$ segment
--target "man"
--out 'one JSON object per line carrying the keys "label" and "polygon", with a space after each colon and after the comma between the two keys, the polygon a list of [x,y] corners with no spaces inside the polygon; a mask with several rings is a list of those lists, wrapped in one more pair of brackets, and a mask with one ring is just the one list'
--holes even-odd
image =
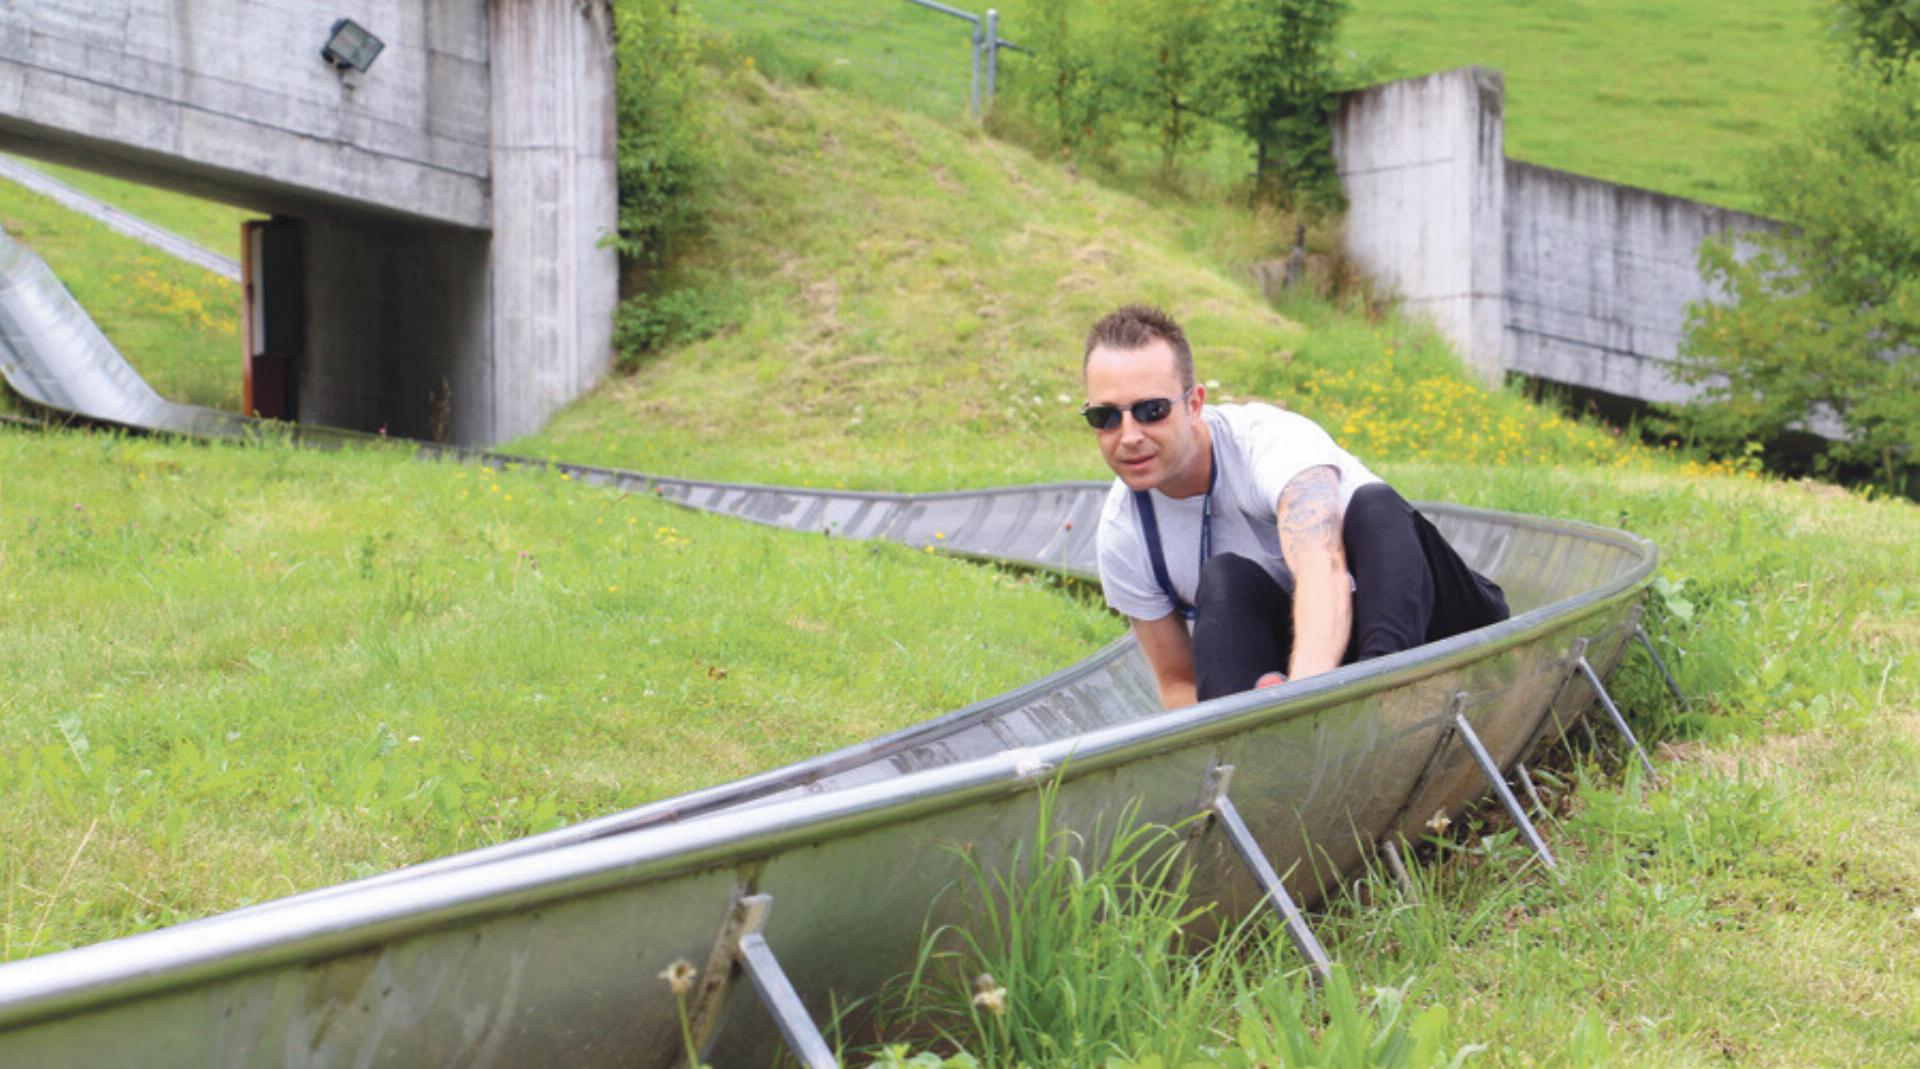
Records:
{"label": "man", "polygon": [[1316,674],[1497,622],[1509,616],[1501,588],[1471,570],[1425,517],[1308,419],[1266,404],[1207,406],[1183,331],[1157,309],[1129,305],[1098,321],[1087,336],[1083,366],[1087,401],[1081,412],[1098,433],[1102,455],[1118,477],[1103,509],[1098,534],[1099,567],[1107,603],[1127,617],[1157,679],[1161,701],[1169,708]]}

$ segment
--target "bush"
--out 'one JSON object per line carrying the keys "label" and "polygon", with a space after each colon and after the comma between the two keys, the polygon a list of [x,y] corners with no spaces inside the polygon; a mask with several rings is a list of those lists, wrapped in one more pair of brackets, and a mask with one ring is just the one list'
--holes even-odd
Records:
{"label": "bush", "polygon": [[653,267],[669,261],[676,238],[698,227],[702,191],[711,162],[706,149],[708,118],[700,93],[698,62],[699,32],[693,17],[672,0],[623,0],[616,9],[618,228],[615,245],[627,261]]}
{"label": "bush", "polygon": [[1838,103],[1807,126],[1800,140],[1775,149],[1756,170],[1756,182],[1766,210],[1792,223],[1781,232],[1713,241],[1702,247],[1702,270],[1733,302],[1700,304],[1691,309],[1679,376],[1707,387],[1700,400],[1681,410],[1682,422],[1707,444],[1735,450],[1747,439],[1774,440],[1791,430],[1811,430],[1833,422],[1846,437],[1826,447],[1826,463],[1861,466],[1890,490],[1910,491],[1920,453],[1920,64],[1864,63],[1848,71]]}
{"label": "bush", "polygon": [[659,292],[640,292],[623,299],[615,314],[614,343],[622,365],[630,367],[643,355],[702,340],[738,323],[746,315],[746,297],[736,285],[711,279],[692,279],[685,284]]}

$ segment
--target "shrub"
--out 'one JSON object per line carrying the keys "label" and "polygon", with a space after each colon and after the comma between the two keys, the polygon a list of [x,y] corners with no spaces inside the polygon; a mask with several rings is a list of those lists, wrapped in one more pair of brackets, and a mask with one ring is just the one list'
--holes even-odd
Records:
{"label": "shrub", "polygon": [[1792,224],[1781,232],[1708,242],[1702,250],[1702,270],[1732,301],[1696,305],[1691,312],[1678,375],[1707,387],[1700,400],[1681,411],[1684,423],[1707,444],[1736,450],[1744,439],[1774,440],[1789,430],[1816,429],[1831,420],[1846,436],[1826,447],[1827,462],[1862,466],[1889,489],[1910,490],[1920,452],[1920,149],[1920,64],[1864,64],[1848,72],[1838,102],[1804,129],[1801,139],[1775,149],[1755,171],[1765,209]]}
{"label": "shrub", "polygon": [[629,262],[656,266],[669,260],[675,239],[697,227],[704,180],[710,164],[706,148],[708,117],[700,93],[698,62],[699,32],[693,17],[672,0],[623,0],[616,10],[618,227],[615,245]]}

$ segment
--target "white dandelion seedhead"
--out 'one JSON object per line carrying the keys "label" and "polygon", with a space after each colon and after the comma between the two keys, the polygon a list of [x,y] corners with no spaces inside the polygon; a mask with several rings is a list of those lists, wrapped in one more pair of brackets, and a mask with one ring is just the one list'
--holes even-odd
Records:
{"label": "white dandelion seedhead", "polygon": [[666,981],[674,995],[679,996],[686,994],[691,988],[697,976],[697,971],[693,965],[685,959],[677,959],[657,976]]}

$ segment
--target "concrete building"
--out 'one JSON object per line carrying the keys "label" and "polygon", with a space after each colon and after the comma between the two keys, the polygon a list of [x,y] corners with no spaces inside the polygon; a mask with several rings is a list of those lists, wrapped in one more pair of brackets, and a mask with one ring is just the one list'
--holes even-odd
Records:
{"label": "concrete building", "polygon": [[1708,235],[1778,227],[1761,217],[1508,159],[1504,153],[1503,78],[1485,68],[1466,68],[1361,89],[1342,98],[1333,129],[1335,157],[1349,202],[1346,249],[1372,277],[1393,290],[1408,309],[1435,322],[1483,377],[1497,383],[1507,372],[1616,397],[1652,403],[1685,400],[1695,391],[1671,376],[1689,304],[1714,295],[1697,269],[1699,245]]}
{"label": "concrete building", "polygon": [[[245,243],[250,319],[248,339],[262,410],[307,421],[473,444],[490,443],[535,429],[552,411],[596,384],[608,369],[618,262],[605,241],[616,223],[613,26],[609,0],[18,0],[0,7],[0,149],[234,204],[271,216]],[[383,45],[364,71],[321,55],[344,19],[372,33]]]}

